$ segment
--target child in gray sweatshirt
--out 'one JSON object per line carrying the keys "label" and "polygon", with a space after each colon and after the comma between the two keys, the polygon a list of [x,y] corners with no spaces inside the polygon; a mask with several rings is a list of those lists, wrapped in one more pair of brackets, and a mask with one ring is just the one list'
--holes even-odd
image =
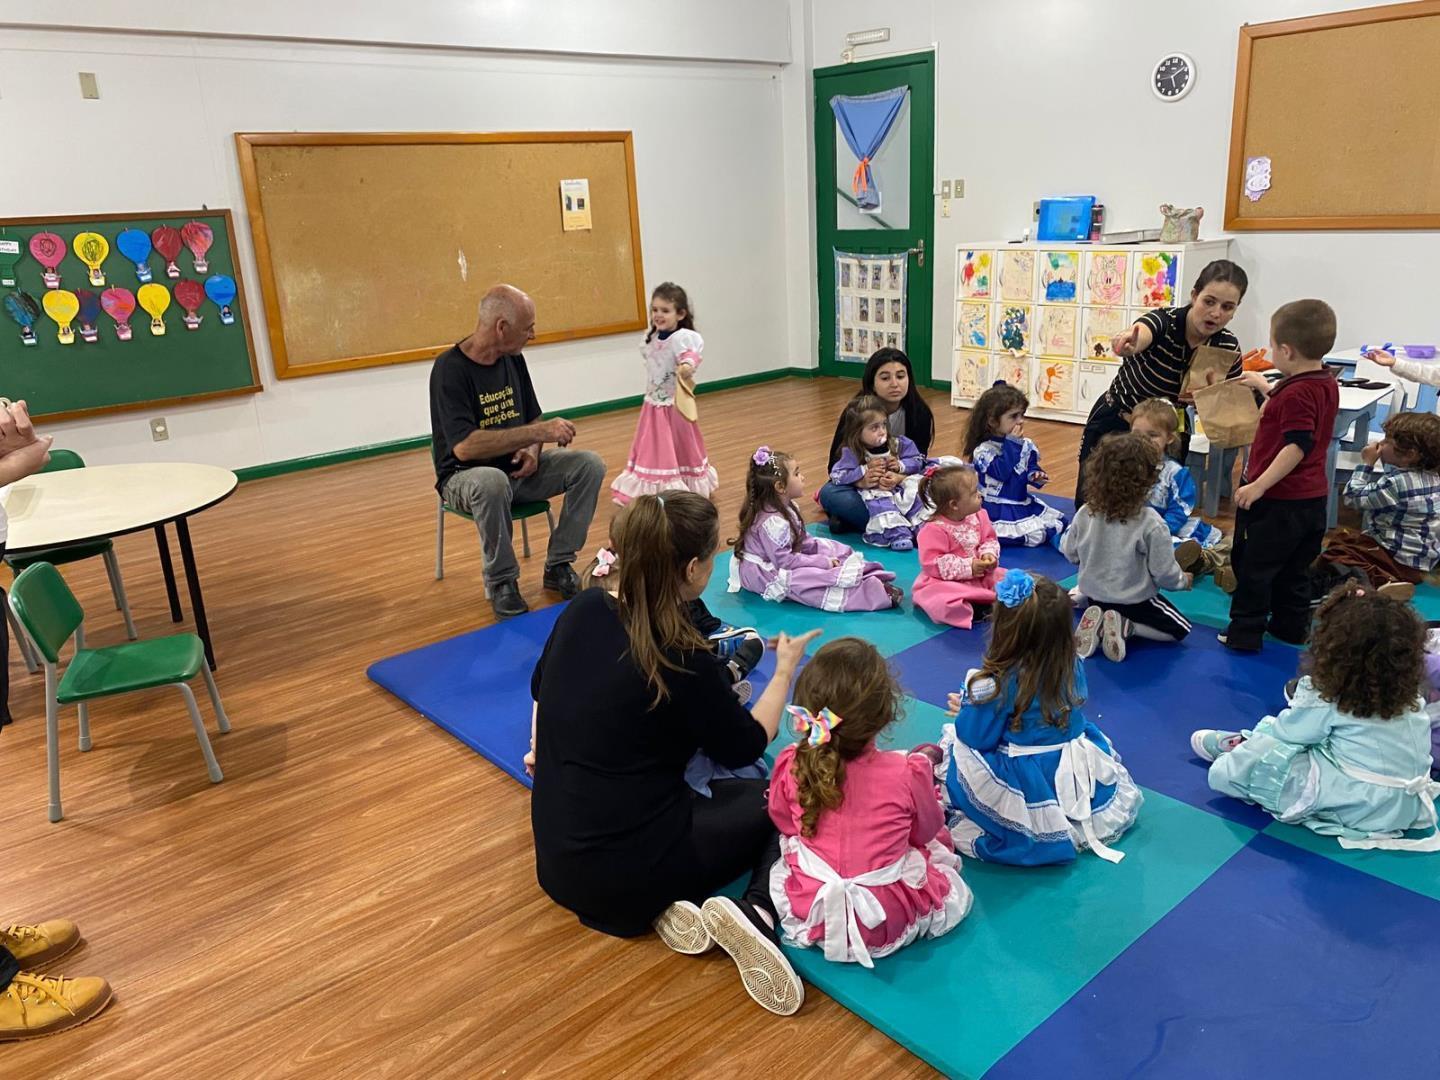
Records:
{"label": "child in gray sweatshirt", "polygon": [[1131,636],[1165,642],[1181,641],[1192,626],[1158,591],[1190,589],[1193,578],[1176,561],[1169,529],[1159,514],[1145,503],[1158,475],[1160,463],[1156,449],[1140,435],[1120,434],[1107,437],[1088,459],[1084,477],[1086,501],[1061,539],[1060,551],[1079,567],[1078,588],[1086,606],[1076,631],[1076,650],[1083,659],[1093,655],[1098,644],[1108,659],[1119,662],[1126,656],[1126,639]]}

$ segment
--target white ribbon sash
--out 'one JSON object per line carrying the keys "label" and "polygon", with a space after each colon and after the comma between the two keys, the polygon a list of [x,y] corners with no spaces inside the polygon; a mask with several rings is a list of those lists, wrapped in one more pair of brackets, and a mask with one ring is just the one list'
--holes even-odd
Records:
{"label": "white ribbon sash", "polygon": [[1372,834],[1369,838],[1358,840],[1340,837],[1339,842],[1343,848],[1355,850],[1364,849],[1409,850],[1424,852],[1440,851],[1440,829],[1437,825],[1437,814],[1435,800],[1440,794],[1440,782],[1433,781],[1428,774],[1406,780],[1373,772],[1330,758],[1342,771],[1355,780],[1402,791],[1419,798],[1425,823],[1414,827],[1423,828],[1425,824],[1435,830],[1429,837],[1411,839]]}
{"label": "white ribbon sash", "polygon": [[858,926],[874,929],[885,921],[885,911],[870,887],[902,881],[914,888],[923,887],[929,875],[924,855],[913,848],[893,864],[849,878],[843,878],[823,859],[798,838],[794,838],[792,850],[796,853],[800,871],[822,883],[803,926],[808,931],[824,920],[824,955],[828,961],[842,962],[852,957],[863,966],[873,969],[873,963]]}
{"label": "white ribbon sash", "polygon": [[1119,863],[1125,854],[1103,844],[1095,831],[1092,819],[1092,803],[1098,786],[1118,783],[1119,775],[1115,762],[1085,735],[1062,744],[1032,745],[1004,744],[1001,748],[1009,757],[1023,757],[1058,752],[1061,756],[1054,778],[1058,802],[1067,819],[1079,825],[1091,850],[1107,862]]}

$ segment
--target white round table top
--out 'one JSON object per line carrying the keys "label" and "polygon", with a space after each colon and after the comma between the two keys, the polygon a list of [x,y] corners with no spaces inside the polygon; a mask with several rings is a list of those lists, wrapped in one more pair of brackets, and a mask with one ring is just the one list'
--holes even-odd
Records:
{"label": "white round table top", "polygon": [[233,471],[209,465],[185,463],[143,463],[95,466],[34,474],[11,485],[2,500],[8,519],[7,551],[60,545],[133,532],[198,512],[228,497],[239,483]]}

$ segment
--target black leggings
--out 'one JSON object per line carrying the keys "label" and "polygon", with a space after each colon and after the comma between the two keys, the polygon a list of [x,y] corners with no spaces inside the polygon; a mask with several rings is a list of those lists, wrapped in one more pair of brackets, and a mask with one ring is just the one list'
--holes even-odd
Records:
{"label": "black leggings", "polygon": [[744,898],[774,916],[775,910],[769,894],[770,869],[779,856],[779,837],[767,809],[768,780],[750,779],[724,779],[711,782],[712,798],[692,794],[692,842],[700,867],[699,889],[690,899],[698,903],[712,895],[748,870],[750,876]]}

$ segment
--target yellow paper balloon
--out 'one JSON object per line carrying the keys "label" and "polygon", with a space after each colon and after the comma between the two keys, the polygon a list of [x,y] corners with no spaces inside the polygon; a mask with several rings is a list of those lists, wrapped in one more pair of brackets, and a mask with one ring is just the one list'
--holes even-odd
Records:
{"label": "yellow paper balloon", "polygon": [[106,283],[101,267],[110,250],[108,241],[103,235],[92,232],[83,232],[76,235],[73,241],[73,247],[77,256],[89,269],[89,280],[93,286],[102,286]]}
{"label": "yellow paper balloon", "polygon": [[52,290],[45,293],[42,302],[45,312],[58,326],[58,339],[61,344],[71,344],[74,340],[74,331],[71,323],[79,310],[79,301],[74,293],[66,290]]}
{"label": "yellow paper balloon", "polygon": [[163,315],[170,305],[171,299],[169,291],[162,284],[150,283],[139,287],[136,294],[141,308],[151,315],[151,334],[158,336],[164,335],[166,331]]}

